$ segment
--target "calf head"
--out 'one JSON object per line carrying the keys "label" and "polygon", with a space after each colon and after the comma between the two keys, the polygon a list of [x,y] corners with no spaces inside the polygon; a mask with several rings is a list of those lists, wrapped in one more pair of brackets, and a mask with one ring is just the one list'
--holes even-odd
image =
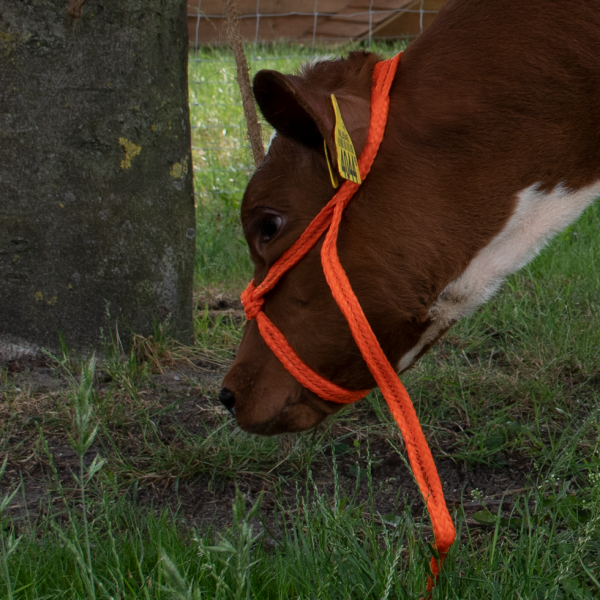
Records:
{"label": "calf head", "polygon": [[[352,53],[348,59],[315,63],[299,76],[284,75],[273,71],[259,71],[254,80],[254,93],[263,116],[277,130],[264,161],[253,176],[244,195],[241,214],[244,232],[255,267],[254,280],[259,285],[275,261],[292,245],[335,192],[329,175],[324,148],[334,149],[334,113],[329,95],[335,94],[358,156],[366,143],[370,119],[370,100],[373,68],[380,58],[370,53]],[[430,279],[396,244],[397,233],[389,224],[395,219],[385,195],[398,197],[397,182],[384,163],[378,170],[377,163],[345,211],[338,240],[338,253],[355,293],[388,359],[395,365],[418,341],[429,324],[429,308],[437,293]],[[265,296],[264,310],[305,363],[329,380],[347,389],[358,390],[374,387],[374,381],[331,294],[320,264],[320,243]],[[296,382],[263,341],[255,320],[247,324],[237,356],[224,381],[220,399],[235,415],[241,429],[266,435],[310,429],[342,406],[323,400]],[[379,153],[389,153],[394,141],[384,141]],[[334,171],[337,167],[335,152],[328,153]]]}

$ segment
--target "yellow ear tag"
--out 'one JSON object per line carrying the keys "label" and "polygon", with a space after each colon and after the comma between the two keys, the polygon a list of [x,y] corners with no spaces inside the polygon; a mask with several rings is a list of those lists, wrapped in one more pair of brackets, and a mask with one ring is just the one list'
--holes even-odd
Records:
{"label": "yellow ear tag", "polygon": [[335,95],[331,94],[331,99],[336,118],[334,135],[336,146],[339,175],[343,178],[358,184],[362,183],[355,150],[349,134],[344,124],[338,104]]}
{"label": "yellow ear tag", "polygon": [[331,180],[332,186],[336,189],[339,185],[339,183],[337,175],[334,171],[332,167],[329,159],[326,141],[324,139],[324,150],[327,164]]}

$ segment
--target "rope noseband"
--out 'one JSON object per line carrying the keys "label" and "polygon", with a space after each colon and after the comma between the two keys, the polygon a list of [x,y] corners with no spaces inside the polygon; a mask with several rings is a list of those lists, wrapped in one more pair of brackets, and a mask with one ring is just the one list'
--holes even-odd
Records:
{"label": "rope noseband", "polygon": [[[436,579],[442,563],[455,538],[455,529],[444,499],[442,487],[432,456],[410,398],[382,350],[352,289],[338,256],[336,243],[343,211],[359,188],[358,184],[346,180],[335,195],[310,224],[293,246],[284,253],[272,266],[264,280],[257,287],[252,280],[241,296],[248,321],[256,318],[259,330],[266,343],[287,370],[305,387],[324,400],[346,404],[354,402],[365,396],[369,390],[355,391],[346,390],[323,378],[300,359],[281,332],[263,312],[264,295],[274,287],[283,275],[297,264],[315,245],[326,231],[321,253],[323,270],[332,294],[348,323],[355,341],[368,367],[381,390],[393,416],[400,428],[404,438],[410,463],[431,518],[435,540],[435,547],[439,558],[431,558],[431,572]],[[391,59],[377,63],[374,69],[371,97],[371,117],[367,140],[358,162],[363,182],[369,172],[383,138],[389,107],[389,91],[401,58],[401,53]],[[433,580],[430,576],[427,586],[429,592],[433,587]]]}

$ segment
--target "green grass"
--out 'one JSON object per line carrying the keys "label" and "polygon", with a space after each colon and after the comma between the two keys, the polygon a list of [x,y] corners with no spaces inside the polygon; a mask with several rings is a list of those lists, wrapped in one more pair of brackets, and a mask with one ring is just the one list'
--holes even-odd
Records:
{"label": "green grass", "polygon": [[[181,347],[158,330],[150,339],[136,338],[126,354],[116,332],[107,333],[104,357],[97,362],[65,352],[50,362],[56,387],[37,392],[24,374],[0,369],[0,450],[7,458],[0,475],[0,597],[24,599],[71,598],[417,599],[423,596],[432,533],[408,474],[390,476],[385,461],[404,456],[401,437],[379,393],[347,409],[314,432],[279,438],[259,438],[243,434],[216,401],[220,380],[239,343],[242,325],[238,317],[204,307],[195,312],[196,345]],[[451,473],[460,467],[467,479],[446,486],[459,534],[432,598],[481,599],[590,599],[600,597],[600,204],[594,205],[524,270],[510,278],[499,294],[477,313],[454,328],[403,380],[414,402],[437,462]],[[190,95],[193,114],[198,222],[197,288],[237,293],[251,273],[237,214],[251,159],[239,128],[242,124],[232,64],[224,51],[204,52],[190,66]],[[281,46],[259,50],[252,64],[293,71],[310,49]],[[218,518],[193,506],[213,499],[222,508]],[[529,473],[520,492],[510,486],[519,468]],[[497,493],[485,493],[486,478],[498,478]]]}
{"label": "green grass", "polygon": [[[332,460],[333,495],[323,494],[310,475],[298,484],[297,492],[291,499],[276,495],[281,525],[268,530],[260,521],[260,498],[249,504],[239,492],[233,507],[233,523],[222,530],[190,529],[179,515],[168,512],[141,511],[111,488],[109,480],[88,468],[81,479],[90,499],[86,510],[68,501],[68,493],[62,492],[63,508],[58,514],[19,524],[4,521],[2,543],[3,579],[10,598],[83,598],[98,597],[133,598],[319,598],[330,599],[363,598],[419,598],[424,587],[429,551],[425,541],[430,535],[426,522],[407,508],[384,516],[372,511],[374,488],[368,481],[368,498],[362,502],[340,487],[336,459]],[[558,443],[551,453],[556,462],[552,476],[536,488],[522,495],[507,513],[499,505],[468,518],[460,506],[455,512],[460,543],[455,544],[433,598],[479,599],[484,598],[596,598],[599,592],[598,567],[600,560],[600,443],[591,448],[590,456],[576,481],[569,464],[575,454],[572,438]],[[598,434],[598,413],[579,432],[580,440]],[[77,393],[85,395],[85,382]]]}

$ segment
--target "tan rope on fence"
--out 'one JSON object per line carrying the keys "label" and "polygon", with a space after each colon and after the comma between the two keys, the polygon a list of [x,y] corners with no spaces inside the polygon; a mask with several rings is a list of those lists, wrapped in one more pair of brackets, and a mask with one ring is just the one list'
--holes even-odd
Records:
{"label": "tan rope on fence", "polygon": [[227,15],[227,32],[228,40],[232,48],[237,68],[237,80],[241,92],[243,107],[247,124],[248,136],[251,146],[255,164],[257,168],[264,158],[264,148],[262,140],[260,123],[259,123],[251,87],[248,66],[244,50],[239,27],[237,8],[234,0],[223,0]]}

